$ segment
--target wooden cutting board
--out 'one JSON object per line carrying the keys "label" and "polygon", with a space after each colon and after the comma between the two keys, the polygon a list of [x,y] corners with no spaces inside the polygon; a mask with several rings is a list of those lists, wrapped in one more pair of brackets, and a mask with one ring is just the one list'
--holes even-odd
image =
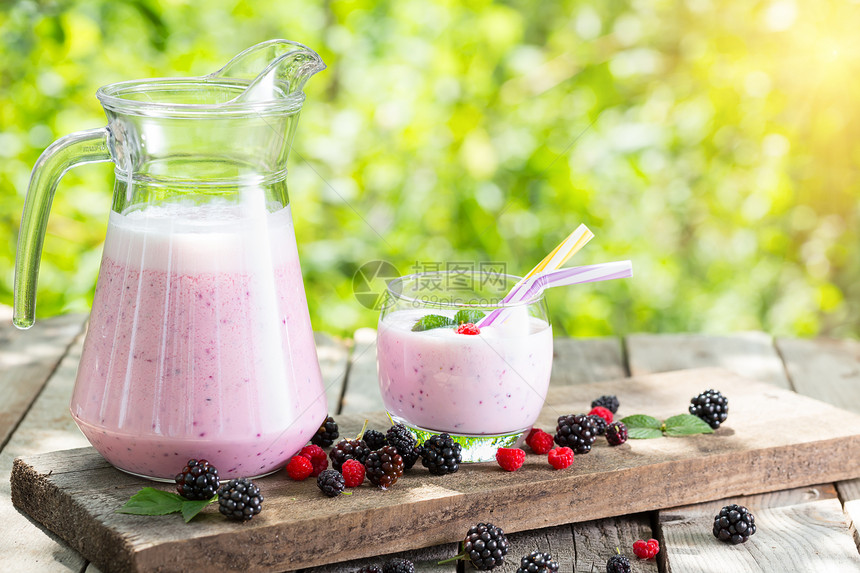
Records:
{"label": "wooden cutting board", "polygon": [[[528,453],[525,465],[515,473],[504,472],[494,463],[466,464],[453,476],[432,476],[418,464],[389,491],[380,491],[366,482],[351,495],[330,499],[321,494],[313,479],[295,483],[283,472],[258,480],[265,497],[263,514],[244,524],[222,519],[214,504],[187,525],[179,515],[148,517],[115,513],[134,492],[151,483],[111,468],[91,447],[16,459],[11,479],[13,504],[70,544],[103,571],[282,571],[458,541],[476,522],[489,521],[511,532],[709,501],[742,494],[751,494],[860,477],[860,416],[774,386],[746,379],[721,369],[697,369],[552,389],[538,426],[552,432],[558,415],[587,411],[591,400],[603,394],[616,394],[621,402],[619,416],[643,413],[663,419],[686,411],[691,396],[715,387],[730,399],[730,416],[716,434],[631,441],[619,447],[609,447],[601,437],[590,454],[578,455],[569,469],[554,471],[543,456]],[[365,416],[340,416],[341,435],[356,434]],[[369,414],[370,426],[382,429],[388,424],[383,413]]]}

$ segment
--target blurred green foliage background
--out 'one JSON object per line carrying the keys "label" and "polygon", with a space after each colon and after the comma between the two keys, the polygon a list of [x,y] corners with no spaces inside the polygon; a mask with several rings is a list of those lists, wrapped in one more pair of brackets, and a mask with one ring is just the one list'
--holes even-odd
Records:
{"label": "blurred green foliage background", "polygon": [[[435,0],[353,0],[309,1],[57,0],[5,2],[0,9],[0,221],[7,242],[0,246],[0,302],[11,304],[15,238],[30,171],[41,151],[59,136],[106,123],[94,91],[103,84],[142,77],[207,74],[248,46],[276,36],[300,41],[317,50],[330,67],[305,86],[308,97],[290,160],[290,190],[314,328],[348,336],[355,327],[374,325],[378,314],[359,305],[352,293],[352,275],[363,262],[391,260],[403,274],[425,261],[506,261],[511,272],[525,272],[582,221],[597,235],[572,264],[632,258],[636,275],[633,279],[555,290],[549,300],[557,332],[572,335],[681,331],[722,332],[761,329],[777,334],[851,336],[860,335],[860,33],[860,2],[845,0],[511,0],[507,2]],[[113,171],[109,163],[76,168],[63,179],[54,202],[40,277],[38,316],[89,309],[110,205]]]}

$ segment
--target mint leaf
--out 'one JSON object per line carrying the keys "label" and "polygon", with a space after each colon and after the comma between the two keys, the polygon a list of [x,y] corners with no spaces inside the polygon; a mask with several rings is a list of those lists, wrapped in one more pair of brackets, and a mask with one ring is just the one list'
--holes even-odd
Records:
{"label": "mint leaf", "polygon": [[439,315],[430,314],[424,316],[416,322],[412,329],[415,332],[428,330],[443,327],[448,327],[458,325],[453,320],[447,317]]}
{"label": "mint leaf", "polygon": [[454,322],[458,325],[466,323],[470,323],[477,324],[485,315],[485,313],[481,311],[472,309],[461,309],[454,315]]}
{"label": "mint leaf", "polygon": [[632,439],[650,439],[662,437],[663,433],[659,428],[650,428],[638,426],[639,427],[628,427],[628,437]]}
{"label": "mint leaf", "polygon": [[217,499],[217,496],[213,496],[213,498],[205,500],[184,500],[181,507],[181,512],[185,522],[187,523],[205,508],[209,504]]}
{"label": "mint leaf", "polygon": [[145,487],[136,494],[132,496],[126,504],[116,512],[121,513],[140,515],[164,515],[181,511],[185,501],[182,497],[175,493],[167,492],[150,487]]}
{"label": "mint leaf", "polygon": [[659,420],[650,416],[640,414],[638,415],[633,415],[625,417],[621,421],[629,430],[635,428],[643,428],[660,430],[662,426]]}
{"label": "mint leaf", "polygon": [[713,429],[702,419],[692,414],[681,414],[669,418],[664,422],[666,436],[678,436],[708,433],[713,433]]}

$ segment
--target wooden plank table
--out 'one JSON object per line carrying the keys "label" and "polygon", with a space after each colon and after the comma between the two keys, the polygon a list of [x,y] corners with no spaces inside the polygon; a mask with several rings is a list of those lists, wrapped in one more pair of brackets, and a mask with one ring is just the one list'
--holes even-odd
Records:
{"label": "wooden plank table", "polygon": [[[860,479],[725,500],[511,534],[509,560],[500,571],[514,573],[518,557],[534,550],[551,551],[563,571],[604,571],[607,558],[616,545],[630,555],[633,540],[652,537],[660,539],[662,550],[657,561],[634,560],[635,572],[801,571],[860,572],[859,538],[854,524],[860,517]],[[85,316],[65,316],[39,322],[31,331],[19,332],[6,322],[0,325],[0,390],[7,399],[0,402],[0,511],[4,534],[0,536],[0,571],[70,571],[96,573],[97,568],[16,510],[10,502],[9,476],[14,457],[88,445],[68,414],[68,406],[82,342]],[[853,341],[775,339],[763,333],[745,333],[731,336],[681,335],[632,335],[624,338],[556,339],[552,385],[563,386],[701,366],[718,366],[860,413],[860,343]],[[374,330],[360,329],[351,340],[340,340],[318,333],[316,339],[331,412],[338,415],[383,409],[376,385]],[[714,515],[723,504],[735,502],[748,506],[766,526],[741,547],[716,544],[708,531]],[[436,565],[437,561],[457,553],[455,543],[399,554],[415,561],[417,571],[456,571],[457,565]],[[352,572],[374,560],[362,560],[305,570],[315,572]]]}

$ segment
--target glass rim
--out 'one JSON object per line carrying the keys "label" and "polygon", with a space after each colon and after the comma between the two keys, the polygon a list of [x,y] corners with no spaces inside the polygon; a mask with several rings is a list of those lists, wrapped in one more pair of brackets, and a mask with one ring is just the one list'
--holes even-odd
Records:
{"label": "glass rim", "polygon": [[149,78],[116,82],[101,87],[96,91],[96,96],[105,108],[118,113],[150,116],[155,117],[194,117],[200,115],[217,116],[256,115],[262,113],[287,113],[300,111],[305,98],[304,91],[297,91],[269,101],[257,102],[233,102],[232,100],[215,104],[198,104],[157,101],[145,101],[127,98],[126,95],[162,91],[171,87],[194,87],[200,90],[216,88],[247,88],[251,81],[231,78],[179,77],[169,78]]}
{"label": "glass rim", "polygon": [[[418,304],[426,307],[447,308],[464,308],[487,309],[516,308],[540,303],[545,300],[543,289],[531,298],[520,301],[503,303],[501,299],[493,303],[469,303],[436,301],[429,301],[409,296],[399,292],[395,292],[392,287],[393,283],[402,284],[408,280],[416,280],[422,277],[454,275],[463,275],[464,271],[428,271],[430,272],[414,273],[391,279],[387,284],[386,293],[400,301]],[[495,277],[505,277],[513,280],[514,285],[524,277],[505,273],[484,273],[472,270],[465,273],[476,274],[491,274]],[[508,294],[506,292],[502,298]]]}

